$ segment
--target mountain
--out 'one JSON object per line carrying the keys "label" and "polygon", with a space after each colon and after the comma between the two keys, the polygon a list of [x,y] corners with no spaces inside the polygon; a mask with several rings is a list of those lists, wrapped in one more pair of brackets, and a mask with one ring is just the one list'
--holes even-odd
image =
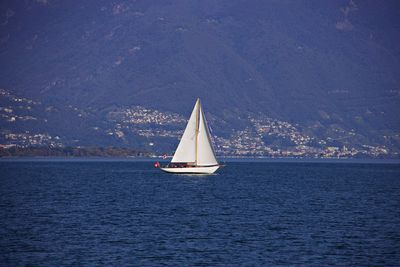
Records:
{"label": "mountain", "polygon": [[[138,107],[188,117],[196,97],[201,97],[216,135],[229,139],[248,128],[257,135],[256,121],[277,121],[295,126],[297,132],[315,139],[311,147],[380,147],[397,154],[400,149],[400,48],[398,44],[400,40],[400,4],[396,1],[257,1],[97,1],[17,0],[0,3],[0,86],[7,94],[40,102],[44,110],[40,116],[46,123],[35,126],[0,120],[1,128],[7,132],[35,131],[61,136],[65,142],[83,145],[107,145],[136,146],[163,151],[171,150],[177,144],[177,136],[149,146],[154,140],[138,133],[141,124],[123,128],[123,123],[108,120],[110,112],[134,109]],[[261,136],[264,144],[287,145],[285,141],[277,141],[267,134]],[[121,131],[125,138],[110,138],[107,132]],[[49,106],[59,113],[49,116]],[[148,124],[149,130],[158,128],[153,124]],[[181,123],[170,127],[175,129],[182,127]],[[12,107],[4,104],[3,108]]]}

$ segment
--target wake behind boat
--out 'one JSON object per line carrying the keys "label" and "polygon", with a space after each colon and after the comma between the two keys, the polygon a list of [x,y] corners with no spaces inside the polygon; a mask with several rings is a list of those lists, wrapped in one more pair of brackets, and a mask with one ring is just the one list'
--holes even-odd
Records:
{"label": "wake behind boat", "polygon": [[168,173],[191,174],[213,174],[220,166],[215,156],[214,150],[212,145],[209,131],[199,97],[196,102],[188,123],[173,157],[171,161],[168,165],[159,167],[160,169]]}

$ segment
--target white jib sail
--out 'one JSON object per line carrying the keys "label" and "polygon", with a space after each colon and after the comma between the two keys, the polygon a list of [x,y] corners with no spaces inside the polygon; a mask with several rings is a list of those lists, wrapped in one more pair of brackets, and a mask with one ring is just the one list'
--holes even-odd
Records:
{"label": "white jib sail", "polygon": [[218,164],[215,155],[212,145],[210,135],[207,124],[201,105],[200,104],[199,121],[198,144],[198,146],[197,165],[201,166],[205,166],[214,165]]}
{"label": "white jib sail", "polygon": [[199,100],[197,100],[189,120],[185,130],[171,162],[173,163],[184,162],[196,162],[196,132],[198,120],[197,115],[198,110]]}

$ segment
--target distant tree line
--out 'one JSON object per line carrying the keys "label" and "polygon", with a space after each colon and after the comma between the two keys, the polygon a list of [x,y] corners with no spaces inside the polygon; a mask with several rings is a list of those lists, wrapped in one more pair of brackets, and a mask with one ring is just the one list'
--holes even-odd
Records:
{"label": "distant tree line", "polygon": [[130,148],[114,147],[56,147],[40,146],[36,146],[24,147],[17,146],[9,148],[0,148],[0,157],[67,157],[127,157],[131,156],[138,157],[143,157],[150,156],[151,153]]}

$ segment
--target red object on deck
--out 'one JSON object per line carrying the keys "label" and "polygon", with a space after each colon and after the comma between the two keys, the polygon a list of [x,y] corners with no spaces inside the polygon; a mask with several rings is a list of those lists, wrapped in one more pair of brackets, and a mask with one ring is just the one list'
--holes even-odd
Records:
{"label": "red object on deck", "polygon": [[159,162],[155,162],[154,165],[155,168],[159,168],[160,166]]}

